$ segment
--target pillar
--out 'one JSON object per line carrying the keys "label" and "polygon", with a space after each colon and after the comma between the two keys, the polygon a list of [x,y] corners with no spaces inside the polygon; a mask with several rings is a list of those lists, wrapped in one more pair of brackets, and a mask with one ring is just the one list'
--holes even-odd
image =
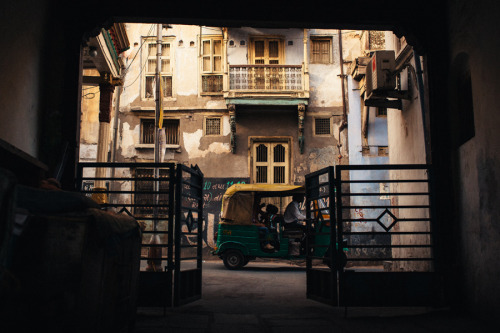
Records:
{"label": "pillar", "polygon": [[[110,125],[112,106],[112,99],[114,90],[114,86],[110,82],[104,81],[99,86],[100,90],[99,113],[99,130],[96,162],[107,162],[108,152],[110,140]],[[96,178],[101,178],[106,177],[106,168],[96,168]],[[97,180],[93,186],[97,190],[105,188],[105,180]]]}
{"label": "pillar", "polygon": [[306,108],[305,104],[299,104],[298,107],[298,139],[300,154],[303,154],[305,137],[304,139],[304,128],[305,114]]}

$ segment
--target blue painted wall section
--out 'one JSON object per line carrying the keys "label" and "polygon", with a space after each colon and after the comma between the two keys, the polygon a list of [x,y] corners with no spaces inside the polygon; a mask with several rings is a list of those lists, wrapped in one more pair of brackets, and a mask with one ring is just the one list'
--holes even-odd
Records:
{"label": "blue painted wall section", "polygon": [[[372,165],[389,163],[389,156],[378,156],[378,146],[388,147],[387,117],[376,117],[376,108],[369,108],[368,136],[367,141],[369,152],[363,154],[362,125],[362,105],[357,82],[348,76],[349,112],[348,116],[349,158],[351,165]],[[385,197],[383,192],[388,190],[388,183],[364,183],[360,184],[351,184],[350,193],[374,193],[381,192],[381,196],[352,196],[350,204],[354,206],[368,206],[389,204],[390,200]],[[385,209],[357,209],[351,211],[351,218],[360,220],[351,223],[351,231],[383,231],[383,227],[373,222],[363,222],[362,219],[377,218]],[[350,180],[389,180],[389,172],[381,169],[376,171],[350,171]],[[351,236],[350,243],[354,245],[361,244],[387,244],[391,241],[389,233],[387,236],[378,236],[371,239],[361,239],[361,237],[372,237],[370,236]],[[386,249],[350,249],[352,256],[360,255],[372,257],[383,256]],[[391,222],[387,214],[380,220],[385,226],[389,226]]]}

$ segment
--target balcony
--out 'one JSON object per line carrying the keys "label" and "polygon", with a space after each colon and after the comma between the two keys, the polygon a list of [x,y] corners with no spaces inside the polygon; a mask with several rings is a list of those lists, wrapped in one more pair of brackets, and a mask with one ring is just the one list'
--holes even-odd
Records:
{"label": "balcony", "polygon": [[228,89],[224,95],[228,104],[277,104],[288,105],[300,103],[306,103],[309,96],[309,78],[302,65],[229,65],[229,76]]}

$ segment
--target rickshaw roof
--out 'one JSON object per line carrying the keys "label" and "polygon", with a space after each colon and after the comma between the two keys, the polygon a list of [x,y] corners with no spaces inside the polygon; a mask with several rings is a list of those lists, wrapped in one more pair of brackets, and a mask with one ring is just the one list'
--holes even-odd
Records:
{"label": "rickshaw roof", "polygon": [[283,192],[300,193],[304,193],[304,186],[296,185],[272,184],[234,184],[227,189],[224,195],[224,197],[228,198],[239,192],[265,192],[272,193],[276,192],[276,194]]}

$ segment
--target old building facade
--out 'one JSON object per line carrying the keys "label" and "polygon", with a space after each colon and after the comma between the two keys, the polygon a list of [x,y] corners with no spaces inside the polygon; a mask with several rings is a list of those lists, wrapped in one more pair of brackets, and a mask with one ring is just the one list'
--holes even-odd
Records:
{"label": "old building facade", "polygon": [[[221,197],[227,187],[234,183],[304,184],[306,174],[325,167],[348,162],[346,119],[346,94],[342,92],[345,86],[342,64],[348,64],[340,53],[343,34],[336,30],[306,29],[267,29],[206,27],[183,25],[163,25],[162,30],[161,74],[162,80],[164,145],[161,152],[162,161],[199,166],[205,177],[205,204],[204,211],[207,234],[206,243],[212,245],[214,231],[218,224]],[[123,86],[115,92],[112,127],[109,132],[109,161],[122,162],[150,162],[154,160],[156,37],[156,24],[125,24],[131,47],[123,56]],[[95,119],[91,120],[92,104],[88,90],[83,90],[80,161],[95,161],[97,142]],[[344,53],[358,52],[349,43],[351,36],[344,36]]]}

